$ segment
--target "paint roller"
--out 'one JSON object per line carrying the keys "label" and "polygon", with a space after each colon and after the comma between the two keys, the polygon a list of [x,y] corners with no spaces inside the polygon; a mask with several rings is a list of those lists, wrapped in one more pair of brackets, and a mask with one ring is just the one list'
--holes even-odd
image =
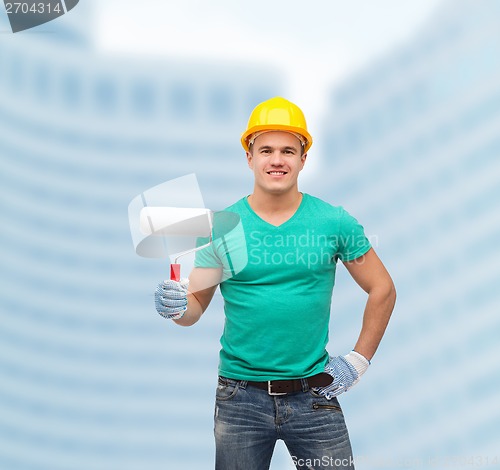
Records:
{"label": "paint roller", "polygon": [[[145,237],[153,236],[164,237],[186,237],[207,238],[208,242],[195,248],[176,253],[174,261],[170,266],[170,279],[180,282],[180,264],[177,262],[180,257],[199,250],[208,246],[212,243],[213,239],[212,235],[214,222],[214,214],[211,210],[204,208],[153,207],[145,207],[141,210],[139,224],[140,230]],[[230,227],[225,227],[225,230],[230,230]]]}

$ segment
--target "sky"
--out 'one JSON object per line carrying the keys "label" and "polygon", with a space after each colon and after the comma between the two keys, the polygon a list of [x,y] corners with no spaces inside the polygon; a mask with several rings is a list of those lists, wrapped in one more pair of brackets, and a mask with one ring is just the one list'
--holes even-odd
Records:
{"label": "sky", "polygon": [[[383,55],[411,40],[445,0],[311,0],[307,2],[295,0],[256,0],[249,2],[230,0],[185,0],[181,1],[149,0],[93,0],[92,7],[96,29],[93,33],[97,48],[104,53],[130,55],[170,57],[177,59],[189,60],[246,62],[253,65],[265,75],[266,70],[283,70],[284,82],[289,84],[286,97],[300,106],[306,115],[309,131],[313,136],[321,134],[325,114],[329,114],[326,97],[329,90]],[[319,164],[318,160],[309,158],[301,180],[314,180]],[[315,139],[314,152],[322,153],[321,141]]]}
{"label": "sky", "polygon": [[98,47],[107,52],[173,57],[187,59],[214,59],[243,60],[262,68],[265,75],[265,66],[282,68],[290,84],[289,98],[302,104],[313,120],[321,113],[326,89],[344,80],[352,73],[411,38],[444,0],[348,0],[311,0],[307,2],[295,0],[256,0],[249,2],[230,0],[190,0],[176,1],[154,0],[110,0],[94,2],[94,6],[98,27],[95,35]]}

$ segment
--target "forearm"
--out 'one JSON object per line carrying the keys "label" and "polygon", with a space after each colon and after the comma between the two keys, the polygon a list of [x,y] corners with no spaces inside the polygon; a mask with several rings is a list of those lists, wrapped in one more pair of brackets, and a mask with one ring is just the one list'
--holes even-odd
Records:
{"label": "forearm", "polygon": [[361,332],[353,351],[344,356],[331,357],[325,368],[325,372],[330,375],[333,379],[330,385],[318,388],[317,392],[329,399],[335,397],[349,390],[357,383],[368,368],[371,360],[379,345],[385,331],[394,307],[396,295],[394,286],[388,275],[387,281],[383,281],[376,286],[367,289],[368,297],[364,313]]}
{"label": "forearm", "polygon": [[362,328],[357,342],[354,348],[355,351],[361,354],[369,360],[373,357],[379,345],[384,334],[394,307],[396,298],[396,292],[392,281],[390,284],[372,289],[369,293],[363,317]]}

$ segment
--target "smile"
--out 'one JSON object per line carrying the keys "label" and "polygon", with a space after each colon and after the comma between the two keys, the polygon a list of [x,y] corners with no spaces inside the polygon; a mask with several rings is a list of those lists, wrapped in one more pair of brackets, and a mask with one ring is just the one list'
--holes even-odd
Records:
{"label": "smile", "polygon": [[268,171],[267,174],[274,176],[282,176],[287,174],[287,172],[283,171]]}

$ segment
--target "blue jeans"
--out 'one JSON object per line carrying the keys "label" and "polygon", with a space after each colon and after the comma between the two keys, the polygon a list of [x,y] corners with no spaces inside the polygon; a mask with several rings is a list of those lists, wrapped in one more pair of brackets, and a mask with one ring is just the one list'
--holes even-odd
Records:
{"label": "blue jeans", "polygon": [[270,395],[264,390],[248,385],[246,381],[219,378],[216,394],[215,416],[216,470],[265,470],[269,468],[275,444],[278,439],[283,440],[297,469],[317,470],[324,469],[354,469],[351,445],[342,411],[336,398],[329,400],[309,389],[307,383],[303,380],[303,390],[295,393],[274,396]]}

